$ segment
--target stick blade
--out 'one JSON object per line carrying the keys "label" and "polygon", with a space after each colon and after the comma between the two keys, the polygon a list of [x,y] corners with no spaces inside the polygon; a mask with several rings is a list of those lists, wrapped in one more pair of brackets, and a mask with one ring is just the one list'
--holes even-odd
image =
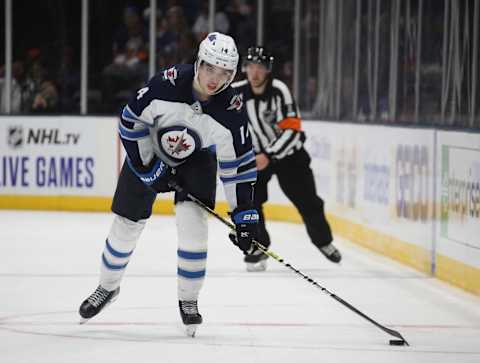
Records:
{"label": "stick blade", "polygon": [[409,346],[408,342],[406,340],[400,339],[392,339],[394,340],[389,340],[389,345],[396,346],[402,346],[406,345]]}

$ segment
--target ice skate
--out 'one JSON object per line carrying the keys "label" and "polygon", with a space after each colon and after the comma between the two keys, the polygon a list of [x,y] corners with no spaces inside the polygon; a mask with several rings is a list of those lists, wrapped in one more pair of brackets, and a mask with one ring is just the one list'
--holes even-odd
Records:
{"label": "ice skate", "polygon": [[340,253],[336,247],[331,243],[325,246],[319,247],[320,252],[328,259],[332,262],[337,263],[341,262],[342,257]]}
{"label": "ice skate", "polygon": [[197,328],[202,322],[202,316],[199,314],[197,301],[185,301],[179,300],[179,307],[180,313],[184,326],[186,335],[191,337],[195,337],[196,332]]}
{"label": "ice skate", "polygon": [[100,284],[95,291],[85,300],[84,300],[79,309],[79,313],[81,317],[80,324],[84,324],[90,319],[95,316],[107,306],[116,300],[120,291],[120,287],[112,291],[105,290]]}
{"label": "ice skate", "polygon": [[253,253],[245,256],[244,259],[245,264],[246,262],[247,271],[250,272],[258,272],[265,271],[267,266],[267,263],[268,255],[264,254],[261,250],[257,249],[253,252]]}

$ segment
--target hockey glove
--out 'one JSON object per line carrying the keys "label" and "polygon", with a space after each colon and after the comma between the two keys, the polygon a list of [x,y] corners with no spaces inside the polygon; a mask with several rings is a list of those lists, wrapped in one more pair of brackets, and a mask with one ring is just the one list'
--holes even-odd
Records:
{"label": "hockey glove", "polygon": [[231,213],[232,220],[235,225],[235,233],[230,232],[229,237],[234,244],[242,250],[245,255],[249,254],[253,251],[253,247],[252,240],[256,237],[259,218],[257,210],[252,208],[238,207]]}
{"label": "hockey glove", "polygon": [[171,168],[158,158],[153,158],[149,165],[145,166],[140,166],[134,167],[129,158],[127,158],[127,162],[131,169],[143,183],[152,189],[157,192],[161,192],[166,190],[166,186],[169,180],[173,177]]}

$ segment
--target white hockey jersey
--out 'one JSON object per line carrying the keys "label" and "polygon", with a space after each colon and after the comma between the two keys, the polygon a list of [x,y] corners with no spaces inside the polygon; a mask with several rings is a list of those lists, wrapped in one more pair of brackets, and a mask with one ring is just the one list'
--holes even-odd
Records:
{"label": "white hockey jersey", "polygon": [[253,193],[253,185],[256,179],[256,164],[250,136],[248,132],[248,120],[240,97],[233,92],[231,88],[211,97],[206,103],[194,99],[192,87],[194,72],[192,65],[176,65],[152,78],[146,86],[138,91],[136,96],[124,107],[119,124],[119,133],[128,156],[128,162],[133,171],[144,181],[155,180],[158,162],[162,162],[173,168],[183,163],[198,150],[215,147],[220,178],[224,185],[225,193],[232,210],[238,205],[250,204]]}

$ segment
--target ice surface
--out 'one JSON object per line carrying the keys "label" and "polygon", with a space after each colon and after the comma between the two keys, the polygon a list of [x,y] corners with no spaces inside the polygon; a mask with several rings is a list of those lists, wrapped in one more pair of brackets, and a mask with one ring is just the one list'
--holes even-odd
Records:
{"label": "ice surface", "polygon": [[62,363],[111,362],[209,362],[247,363],[252,362],[379,362],[480,362],[480,299],[345,241],[335,239],[344,257],[340,266],[330,263],[309,242],[303,225],[269,222],[273,243],[271,248],[288,262],[378,322],[398,331],[410,342],[410,347],[389,346],[388,341],[393,338],[348,309],[328,295],[303,280],[279,263],[269,259],[267,272],[247,273],[239,250],[228,241],[226,227],[211,218],[207,277],[198,304],[205,321],[193,339],[185,336],[181,328],[176,295],[176,236],[174,216],[154,216],[148,223],[128,267],[118,300],[87,324],[80,326],[77,310],[82,300],[97,287],[101,253],[112,219],[112,214],[92,213],[0,211],[0,363],[34,362]]}

